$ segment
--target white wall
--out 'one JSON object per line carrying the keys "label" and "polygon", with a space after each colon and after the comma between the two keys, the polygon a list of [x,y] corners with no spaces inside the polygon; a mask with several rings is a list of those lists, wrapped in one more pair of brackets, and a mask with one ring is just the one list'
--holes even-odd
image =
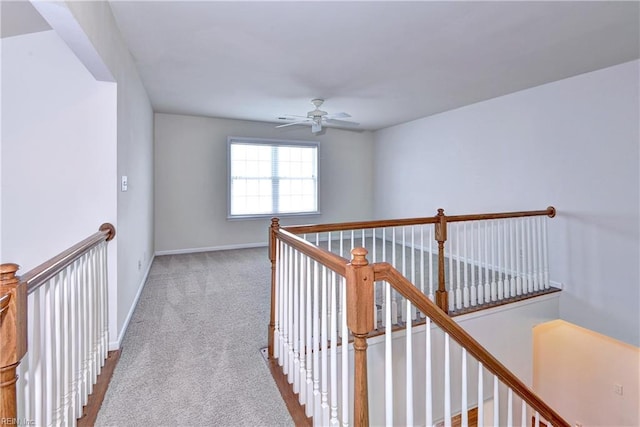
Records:
{"label": "white wall", "polygon": [[324,135],[314,136],[307,127],[300,129],[275,129],[275,124],[235,120],[166,114],[155,114],[155,162],[156,252],[165,253],[212,248],[234,247],[266,243],[270,219],[239,220],[227,221],[227,136],[233,136],[320,141],[320,165],[321,215],[283,218],[282,224],[330,222],[372,218],[372,135],[368,132],[359,133],[328,128]]}
{"label": "white wall", "polygon": [[118,242],[117,313],[110,340],[113,348],[121,339],[142,287],[153,257],[154,249],[153,225],[154,221],[153,202],[153,112],[145,89],[140,79],[133,59],[124,43],[107,2],[88,2],[68,1],[67,5],[117,82],[117,178],[110,184],[115,188],[119,188],[119,177],[126,174],[130,180],[128,192],[117,192]]}
{"label": "white wall", "polygon": [[[117,227],[116,192],[113,182],[116,178],[116,85],[111,82],[98,82],[94,78],[54,31],[49,31],[2,39],[2,117],[1,161],[2,189],[1,193],[2,213],[0,228],[0,262],[15,262],[22,266],[18,274],[23,274],[97,231],[102,222],[110,222]],[[117,271],[117,237],[108,246],[108,268],[110,292],[115,295]]]}
{"label": "white wall", "polygon": [[561,302],[561,318],[635,345],[640,343],[638,316],[640,309],[640,276],[638,268],[640,223],[639,156],[639,60],[627,63],[519,92],[375,132],[375,217],[382,218],[433,215],[439,206],[451,214],[538,209],[554,205],[560,214],[549,223],[551,279],[565,284]]}
{"label": "white wall", "polygon": [[[116,205],[116,191],[113,184],[116,174],[116,89],[114,83],[96,81],[54,31],[48,31],[2,39],[2,138],[1,142],[2,206],[2,221],[0,225],[1,262],[14,262],[21,265],[21,275],[97,231],[102,222],[110,222],[117,226]],[[109,244],[109,275],[115,277],[116,239]]]}
{"label": "white wall", "polygon": [[[640,349],[563,321],[554,321],[534,327],[534,390],[570,423],[588,426],[640,426]],[[616,386],[621,386],[620,394],[616,392]]]}

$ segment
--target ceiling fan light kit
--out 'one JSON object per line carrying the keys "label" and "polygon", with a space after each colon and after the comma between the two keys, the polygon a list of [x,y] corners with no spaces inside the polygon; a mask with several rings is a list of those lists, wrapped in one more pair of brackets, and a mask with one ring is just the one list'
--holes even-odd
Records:
{"label": "ceiling fan light kit", "polygon": [[352,117],[349,114],[342,112],[330,114],[320,109],[325,100],[316,98],[311,100],[311,103],[315,106],[314,110],[308,112],[306,116],[286,115],[279,117],[280,120],[292,120],[292,122],[276,126],[276,128],[280,128],[297,125],[304,125],[311,126],[312,133],[318,133],[322,131],[323,127],[328,125],[352,127],[360,125],[358,123],[351,121],[339,120],[339,119]]}

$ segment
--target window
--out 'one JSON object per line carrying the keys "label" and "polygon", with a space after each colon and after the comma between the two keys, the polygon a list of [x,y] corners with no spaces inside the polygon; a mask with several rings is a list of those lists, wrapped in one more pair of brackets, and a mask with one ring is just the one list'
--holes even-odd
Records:
{"label": "window", "polygon": [[228,214],[229,218],[300,214],[318,214],[318,142],[294,141],[284,141],[229,137],[228,142],[229,199],[228,204]]}

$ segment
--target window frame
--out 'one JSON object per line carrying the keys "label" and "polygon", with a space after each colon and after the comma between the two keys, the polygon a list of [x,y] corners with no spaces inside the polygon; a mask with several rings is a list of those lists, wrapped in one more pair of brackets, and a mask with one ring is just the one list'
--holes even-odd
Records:
{"label": "window frame", "polygon": [[[254,219],[278,217],[303,216],[316,216],[321,214],[320,168],[321,150],[321,146],[320,141],[292,140],[263,138],[245,137],[227,136],[227,167],[226,171],[227,179],[227,220],[235,220]],[[259,145],[283,147],[315,147],[316,151],[316,210],[307,212],[274,213],[274,212],[259,214],[231,214],[231,188],[232,184],[231,167],[231,146],[235,143],[242,143],[255,145]]]}

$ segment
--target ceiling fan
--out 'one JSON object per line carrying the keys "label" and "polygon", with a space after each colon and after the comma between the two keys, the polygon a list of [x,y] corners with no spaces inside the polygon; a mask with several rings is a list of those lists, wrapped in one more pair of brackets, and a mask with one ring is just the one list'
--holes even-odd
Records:
{"label": "ceiling fan", "polygon": [[349,114],[342,112],[330,114],[319,109],[325,100],[317,98],[310,101],[315,106],[314,110],[308,112],[306,116],[288,115],[277,117],[281,120],[290,120],[293,122],[275,126],[279,128],[297,125],[304,125],[311,126],[312,133],[317,133],[321,131],[323,126],[331,125],[352,127],[360,125],[359,123],[340,119],[352,117]]}

